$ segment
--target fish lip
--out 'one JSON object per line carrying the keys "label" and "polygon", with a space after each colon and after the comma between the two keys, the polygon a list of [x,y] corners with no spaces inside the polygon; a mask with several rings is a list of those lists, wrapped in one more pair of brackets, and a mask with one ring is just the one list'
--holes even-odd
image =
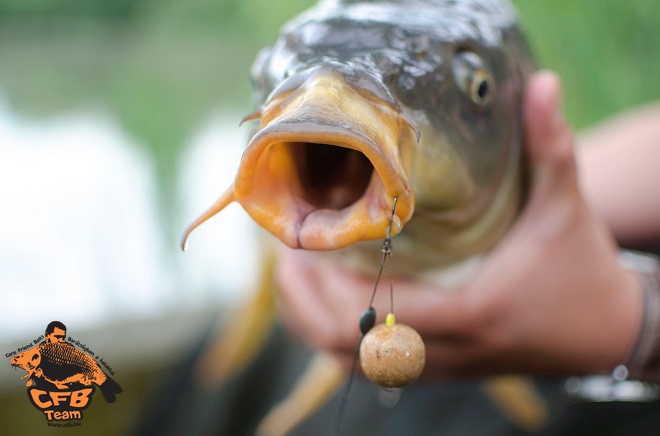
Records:
{"label": "fish lip", "polygon": [[[260,119],[259,128],[245,150],[234,182],[215,203],[193,222],[183,233],[181,248],[186,251],[188,237],[194,229],[235,201],[243,207],[253,220],[292,248],[327,250],[342,248],[356,242],[386,237],[392,216],[392,235],[399,233],[403,225],[411,219],[414,209],[414,197],[410,180],[415,145],[419,140],[419,129],[398,105],[380,79],[371,73],[333,63],[297,73],[274,90],[257,112],[246,117],[244,121]],[[356,150],[366,157],[374,168],[364,192],[360,191],[365,179],[346,177],[351,168],[333,165],[345,171],[339,175],[339,185],[332,180],[317,180],[320,186],[327,182],[331,189],[326,193],[334,204],[308,203],[302,198],[310,193],[300,179],[309,175],[300,172],[301,161],[293,155],[295,144],[309,144],[315,143]],[[351,190],[356,182],[359,186],[349,194],[333,198],[337,188]],[[342,208],[347,199],[354,202]],[[397,205],[393,214],[394,197]],[[353,154],[348,159],[355,163]],[[301,171],[314,171],[309,167]],[[363,168],[364,160],[358,165]],[[354,195],[363,192],[359,198]]]}
{"label": "fish lip", "polygon": [[[255,134],[245,151],[242,160],[246,162],[255,161],[271,146],[282,143],[300,143],[322,144],[356,150],[366,156],[374,170],[365,192],[357,201],[341,209],[316,208],[299,196],[290,196],[287,200],[290,204],[281,220],[273,220],[269,211],[265,211],[249,199],[250,194],[257,188],[255,177],[249,172],[238,174],[234,184],[234,197],[255,221],[275,235],[292,248],[323,250],[341,248],[360,240],[375,239],[382,236],[389,222],[389,216],[395,196],[398,204],[394,219],[397,223],[393,230],[393,235],[399,232],[402,220],[407,221],[412,214],[413,198],[409,182],[402,178],[392,162],[374,140],[362,132],[348,126],[324,123],[317,120],[305,120],[293,119],[272,123]],[[356,219],[369,222],[352,223],[351,219]]]}
{"label": "fish lip", "polygon": [[[329,125],[311,121],[295,122],[290,121],[270,125],[258,132],[251,140],[243,155],[244,159],[254,158],[263,151],[263,146],[268,147],[269,143],[280,142],[302,142],[324,144],[352,149],[361,152],[367,157],[381,177],[385,178],[384,182],[391,197],[408,195],[405,183],[397,177],[394,168],[373,140],[361,132],[335,125]],[[253,179],[246,178],[235,183],[235,192],[240,198],[240,191],[253,189]],[[341,139],[327,140],[328,136],[335,136]],[[318,130],[321,125],[322,131]]]}

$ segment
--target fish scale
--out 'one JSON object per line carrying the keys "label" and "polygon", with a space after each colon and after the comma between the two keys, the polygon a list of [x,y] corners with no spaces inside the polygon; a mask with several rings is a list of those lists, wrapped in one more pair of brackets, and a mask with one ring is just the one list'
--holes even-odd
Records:
{"label": "fish scale", "polygon": [[85,378],[90,379],[94,377],[105,379],[105,378],[94,359],[86,353],[69,344],[61,342],[43,343],[39,345],[42,360],[40,365],[47,375],[50,369],[54,368],[57,372],[57,378],[52,378],[56,380],[63,380],[77,373],[82,373]]}

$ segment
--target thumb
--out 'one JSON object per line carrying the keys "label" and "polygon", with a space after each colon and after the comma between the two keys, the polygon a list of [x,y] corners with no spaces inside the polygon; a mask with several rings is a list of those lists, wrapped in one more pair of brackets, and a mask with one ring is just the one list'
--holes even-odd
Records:
{"label": "thumb", "polygon": [[563,116],[561,105],[561,86],[559,78],[555,73],[548,71],[539,71],[529,79],[525,95],[524,106],[525,132],[525,151],[527,156],[533,190],[541,189],[566,188],[566,184],[571,184],[577,188],[576,166],[573,149],[573,139],[572,134]]}

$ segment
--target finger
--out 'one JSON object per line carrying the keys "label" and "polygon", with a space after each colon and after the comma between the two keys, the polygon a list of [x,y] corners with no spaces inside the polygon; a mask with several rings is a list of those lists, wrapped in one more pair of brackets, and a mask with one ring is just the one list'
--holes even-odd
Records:
{"label": "finger", "polygon": [[534,74],[529,80],[525,95],[524,108],[525,130],[525,149],[532,174],[532,181],[534,185],[545,187],[555,186],[559,182],[566,181],[576,183],[575,173],[576,169],[573,148],[573,139],[569,128],[563,117],[561,105],[561,86],[559,78],[555,73],[547,71],[541,71]]}
{"label": "finger", "polygon": [[277,291],[278,301],[284,324],[297,336],[310,346],[325,348],[331,337],[336,334],[333,330],[335,325],[332,313],[329,312],[324,303],[323,299],[319,297],[318,291],[324,283],[317,270],[310,264],[304,253],[285,249],[280,252],[280,260],[276,269]]}
{"label": "finger", "polygon": [[574,142],[572,133],[562,114],[561,103],[561,86],[557,74],[547,71],[539,71],[529,79],[524,97],[525,149],[529,179],[529,190],[524,210],[504,242],[496,251],[505,252],[512,247],[509,254],[514,257],[524,251],[531,257],[538,254],[539,247],[546,241],[566,230],[568,224],[575,220],[577,215],[585,213],[584,203],[580,195],[577,179],[577,172],[573,147]]}
{"label": "finger", "polygon": [[[335,321],[339,334],[335,347],[346,350],[353,348],[361,336],[359,324],[360,317],[368,307],[374,284],[374,278],[362,275],[350,270],[344,266],[338,265],[331,259],[322,259],[325,283],[326,303],[335,316]],[[377,314],[384,318],[385,314],[377,309]]]}
{"label": "finger", "polygon": [[[348,371],[352,369],[353,365],[353,360],[355,357],[355,350],[341,350],[339,351],[333,351],[332,354],[338,361],[344,369]],[[356,367],[356,371],[361,374],[361,368],[359,364]]]}
{"label": "finger", "polygon": [[282,267],[278,273],[282,282],[282,311],[285,317],[285,324],[291,326],[291,330],[311,345],[332,352],[352,351],[360,338],[359,320],[361,315],[367,307],[373,284],[368,279],[337,265],[332,258],[328,259],[324,254],[288,250],[282,256]]}
{"label": "finger", "polygon": [[475,375],[483,375],[483,368],[479,365],[475,363],[473,347],[469,344],[462,342],[458,343],[454,343],[444,340],[435,340],[426,346],[426,365],[423,372],[423,376],[429,378],[451,378]]}
{"label": "finger", "polygon": [[[397,322],[409,325],[415,329],[424,337],[444,336],[453,338],[468,337],[481,323],[481,316],[475,303],[473,295],[465,293],[462,289],[443,289],[436,284],[430,284],[420,281],[409,281],[399,280],[394,283],[394,311]],[[386,307],[389,312],[390,302],[389,292],[379,292],[374,304],[375,307]]]}

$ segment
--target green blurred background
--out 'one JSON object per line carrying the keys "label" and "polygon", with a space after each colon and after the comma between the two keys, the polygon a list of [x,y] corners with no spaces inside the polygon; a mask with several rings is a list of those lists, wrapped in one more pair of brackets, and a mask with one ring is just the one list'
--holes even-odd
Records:
{"label": "green blurred background", "polygon": [[[156,163],[159,201],[164,232],[176,240],[181,230],[172,218],[180,200],[174,194],[183,149],[203,122],[215,111],[223,110],[236,115],[235,123],[251,108],[248,71],[258,49],[274,41],[281,25],[295,14],[313,4],[312,0],[273,1],[259,0],[0,0],[0,93],[12,114],[45,120],[62,113],[100,107],[118,119],[122,127]],[[660,2],[656,0],[548,0],[540,1],[516,0],[522,24],[540,65],[558,71],[564,82],[567,117],[578,130],[627,107],[660,98]],[[105,404],[99,399],[89,410],[82,432],[121,434],[140,411],[140,405],[165,364],[158,368],[139,368],[122,374],[122,384],[130,387],[114,406]],[[12,423],[18,435],[49,430],[28,402],[21,382],[15,383],[21,389],[0,390],[0,423]]]}

